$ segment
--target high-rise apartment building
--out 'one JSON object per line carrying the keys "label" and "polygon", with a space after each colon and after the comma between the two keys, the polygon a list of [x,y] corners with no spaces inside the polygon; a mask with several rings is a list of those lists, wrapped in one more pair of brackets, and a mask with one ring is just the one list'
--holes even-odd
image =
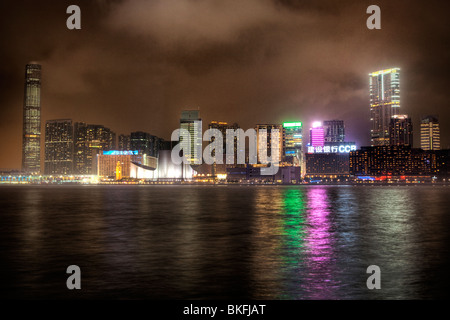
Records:
{"label": "high-rise apartment building", "polygon": [[345,130],[344,121],[342,120],[329,120],[327,121],[323,121],[324,135],[324,139],[325,143],[329,143],[344,142],[345,140]]}
{"label": "high-rise apartment building", "polygon": [[437,116],[427,116],[421,119],[421,149],[426,150],[440,150],[440,134],[439,121]]}
{"label": "high-rise apartment building", "polygon": [[82,122],[76,122],[74,125],[74,172],[77,174],[96,174],[97,170],[97,161],[96,157],[102,150],[114,150],[116,145],[116,138],[115,133],[108,128],[101,125],[93,125]]}
{"label": "high-rise apartment building", "polygon": [[23,110],[23,131],[22,154],[22,170],[31,173],[38,173],[41,171],[40,164],[40,147],[41,125],[41,103],[40,99],[41,87],[41,65],[34,63],[26,64],[25,79],[24,101]]}
{"label": "high-rise apartment building", "polygon": [[186,129],[189,133],[190,137],[187,141],[180,135],[180,143],[183,150],[190,150],[190,154],[184,154],[189,164],[201,164],[202,160],[202,121],[199,115],[199,110],[187,110],[182,112],[180,120],[180,129]]}
{"label": "high-rise apartment building", "polygon": [[390,68],[392,69],[381,70],[369,74],[370,104],[371,137],[371,146],[381,146],[390,144],[389,128],[392,116],[399,114],[400,102],[400,68]]}
{"label": "high-rise apartment building", "polygon": [[45,148],[44,173],[48,175],[57,174],[65,175],[73,173],[73,142],[74,144],[73,135],[73,129],[72,120],[66,119],[60,120],[50,120],[46,121],[45,130]]}
{"label": "high-rise apartment building", "polygon": [[391,117],[390,128],[390,145],[408,145],[413,147],[413,128],[411,118],[406,115],[395,115]]}

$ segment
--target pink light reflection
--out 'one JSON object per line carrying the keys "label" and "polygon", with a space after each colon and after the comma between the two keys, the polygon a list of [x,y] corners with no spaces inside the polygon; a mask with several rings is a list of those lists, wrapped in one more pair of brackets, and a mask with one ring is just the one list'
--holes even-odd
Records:
{"label": "pink light reflection", "polygon": [[306,258],[308,290],[312,299],[334,299],[336,292],[339,283],[334,278],[336,273],[334,263],[334,243],[332,234],[330,230],[332,225],[329,216],[330,212],[329,201],[326,187],[311,187],[307,193],[307,203],[308,205],[306,218],[307,226],[305,242],[308,249]]}

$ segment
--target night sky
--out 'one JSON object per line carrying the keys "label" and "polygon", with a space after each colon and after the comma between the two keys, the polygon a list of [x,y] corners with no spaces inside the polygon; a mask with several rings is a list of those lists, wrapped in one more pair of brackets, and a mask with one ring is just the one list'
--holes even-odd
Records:
{"label": "night sky", "polygon": [[[449,3],[441,0],[414,1],[260,0],[137,0],[107,1],[1,0],[0,5],[0,59],[0,133],[1,139],[0,168],[21,168],[22,115],[25,65],[32,60],[42,64],[43,76],[41,100],[43,129],[46,120],[64,118],[107,126],[118,134],[141,130],[169,140],[172,131],[178,127],[180,114],[183,109],[200,109],[204,130],[211,120],[237,122],[245,130],[259,123],[279,123],[290,120],[301,120],[307,129],[314,120],[342,119],[346,123],[347,141],[356,141],[358,146],[369,144],[369,111],[368,72],[394,67],[401,67],[401,113],[412,115],[415,132],[415,147],[419,147],[419,120],[422,115],[437,114],[440,118],[442,148],[450,148],[450,100],[450,40]],[[75,3],[81,7],[81,30],[67,30],[66,25],[66,7]],[[366,8],[373,3],[381,7],[381,30],[368,30]]]}

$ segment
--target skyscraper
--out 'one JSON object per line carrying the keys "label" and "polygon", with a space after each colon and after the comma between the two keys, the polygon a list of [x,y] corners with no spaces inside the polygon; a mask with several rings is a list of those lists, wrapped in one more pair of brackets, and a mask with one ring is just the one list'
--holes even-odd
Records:
{"label": "skyscraper", "polygon": [[370,119],[372,124],[371,133],[371,145],[375,146],[390,145],[389,127],[392,116],[399,114],[400,102],[400,68],[392,68],[378,71],[369,74],[370,102]]}
{"label": "skyscraper", "polygon": [[421,119],[421,149],[426,150],[440,150],[440,131],[438,117],[436,116],[427,116]]}
{"label": "skyscraper", "polygon": [[190,139],[188,142],[181,137],[180,138],[181,147],[185,150],[189,150],[187,149],[190,148],[190,154],[186,154],[184,155],[190,164],[201,164],[202,160],[202,121],[199,115],[199,110],[187,110],[182,112],[180,122],[180,129],[184,129],[188,131],[190,135]]}
{"label": "skyscraper", "polygon": [[130,146],[131,150],[140,150],[142,153],[155,158],[159,157],[159,150],[161,149],[161,145],[162,139],[149,133],[143,132],[132,132],[130,136]]}
{"label": "skyscraper", "polygon": [[108,128],[101,125],[92,125],[81,122],[76,122],[74,126],[74,172],[77,174],[96,174],[97,170],[97,162],[96,155],[101,153],[99,152],[103,150],[114,150],[116,145],[115,141],[116,139],[115,133]]}
{"label": "skyscraper", "polygon": [[131,136],[129,135],[120,134],[118,138],[118,150],[124,151],[131,150],[130,140]]}
{"label": "skyscraper", "polygon": [[72,120],[66,119],[61,120],[50,120],[46,121],[45,132],[45,160],[44,162],[45,166],[44,171],[46,175],[57,174],[71,174],[73,171],[73,129]]}
{"label": "skyscraper", "polygon": [[[226,147],[227,141],[226,142],[227,134],[227,130],[233,130],[235,131],[241,128],[239,126],[237,123],[231,124],[224,122],[213,121],[208,125],[208,129],[215,129],[219,130],[222,134],[223,144],[222,150],[223,158],[223,163],[227,163],[227,157],[235,166],[237,163],[238,143],[239,139],[238,135],[234,136],[233,141],[233,156],[227,155],[226,151]],[[213,150],[210,149],[211,155],[215,157],[215,154]],[[216,138],[212,137],[211,142],[213,142]]]}
{"label": "skyscraper", "polygon": [[413,147],[413,128],[411,118],[406,115],[395,115],[391,117],[390,128],[390,145],[408,145]]}
{"label": "skyscraper", "polygon": [[302,122],[283,122],[284,132],[284,161],[291,163],[296,166],[300,166],[302,159],[302,147],[303,141]]}
{"label": "skyscraper", "polygon": [[328,120],[330,121],[325,121],[323,122],[324,134],[324,139],[325,143],[330,142],[334,143],[335,142],[344,142],[345,140],[345,130],[344,121],[342,120]]}
{"label": "skyscraper", "polygon": [[321,122],[314,122],[312,127],[310,130],[310,146],[317,147],[323,147],[324,145],[324,127],[323,127]]}
{"label": "skyscraper", "polygon": [[[283,157],[284,141],[283,142],[284,134],[284,130],[283,125],[279,124],[259,124],[256,126],[257,148],[257,152],[258,162],[264,164],[268,162],[268,159],[265,159],[260,156],[260,152],[264,150],[264,147],[268,149],[266,155],[273,158],[272,149],[272,130],[278,130],[279,134],[279,140],[274,142],[274,146],[278,147],[278,161],[282,161]],[[264,140],[260,139],[260,133],[267,134],[266,144],[264,146]]]}
{"label": "skyscraper", "polygon": [[130,136],[130,150],[138,150],[140,153],[153,156],[154,145],[153,147],[154,142],[152,138],[153,137],[150,133],[138,131],[139,132],[132,132]]}
{"label": "skyscraper", "polygon": [[40,146],[41,124],[41,105],[40,101],[41,81],[41,65],[34,63],[26,64],[25,81],[25,86],[23,112],[23,133],[22,156],[22,170],[31,173],[40,173]]}

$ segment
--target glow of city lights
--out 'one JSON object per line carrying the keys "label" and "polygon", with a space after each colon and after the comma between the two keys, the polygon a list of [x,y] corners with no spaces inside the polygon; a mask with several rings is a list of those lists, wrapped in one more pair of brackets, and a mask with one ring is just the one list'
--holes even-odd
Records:
{"label": "glow of city lights", "polygon": [[331,145],[323,146],[317,145],[319,146],[308,146],[307,152],[311,154],[314,153],[349,153],[352,151],[356,151],[356,145]]}
{"label": "glow of city lights", "polygon": [[302,127],[302,123],[300,122],[284,122],[283,125],[285,128],[294,127]]}
{"label": "glow of city lights", "polygon": [[113,150],[109,150],[111,151],[103,151],[103,155],[138,155],[139,151],[135,150],[123,151]]}

